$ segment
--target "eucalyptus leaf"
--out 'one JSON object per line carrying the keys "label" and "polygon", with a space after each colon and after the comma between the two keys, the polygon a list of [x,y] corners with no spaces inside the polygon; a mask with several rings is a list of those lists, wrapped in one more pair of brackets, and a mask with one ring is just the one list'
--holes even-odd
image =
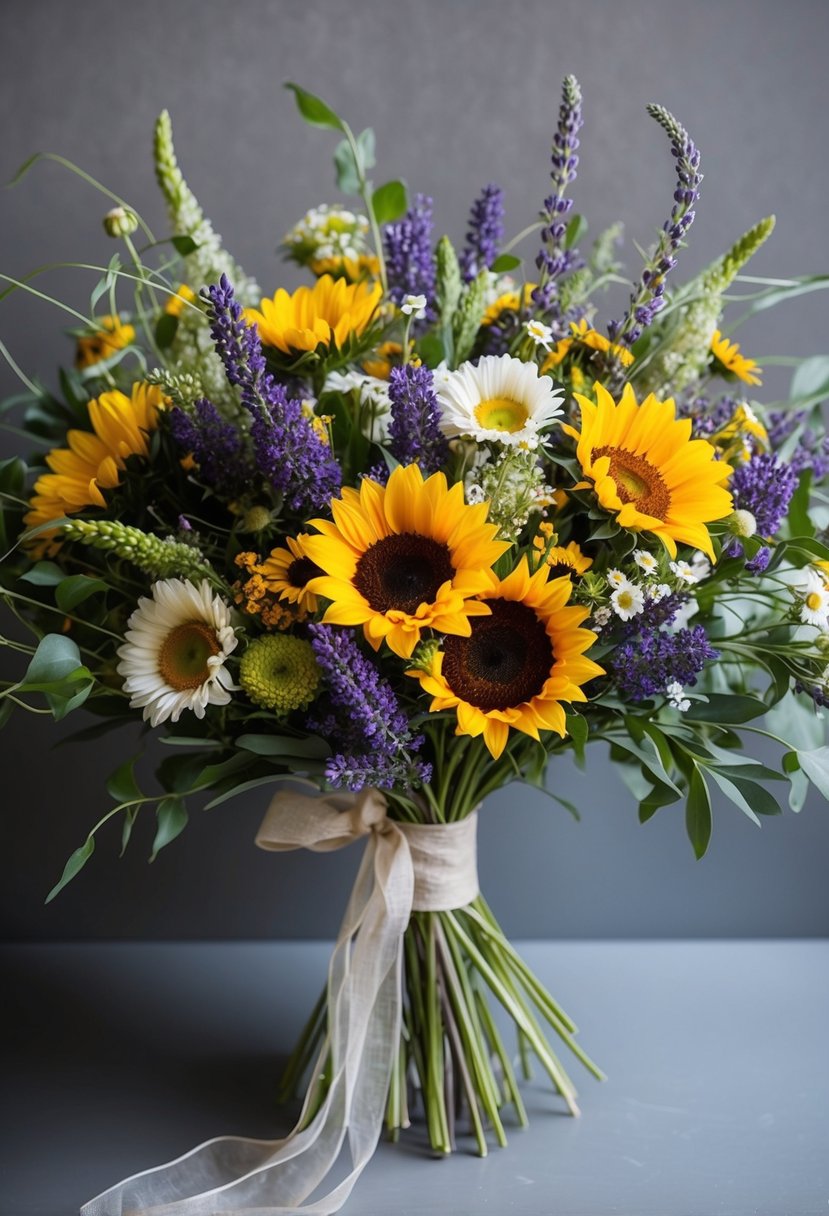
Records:
{"label": "eucalyptus leaf", "polygon": [[824,799],[829,800],[829,746],[824,746],[811,750],[797,750],[797,756],[801,770],[820,793]]}
{"label": "eucalyptus leaf", "polygon": [[37,586],[56,586],[66,578],[66,573],[56,563],[44,560],[39,562],[30,569],[20,576],[20,580]]}
{"label": "eucalyptus leaf", "polygon": [[301,738],[271,734],[244,734],[237,739],[236,747],[263,756],[288,756],[324,759],[331,755],[331,748],[327,741],[319,736],[313,735]]}
{"label": "eucalyptus leaf", "polygon": [[108,584],[99,578],[79,574],[66,577],[56,588],[55,601],[60,610],[68,614],[91,596],[108,590]]}
{"label": "eucalyptus leaf", "polygon": [[705,854],[709,845],[712,829],[712,819],[710,795],[706,782],[698,767],[694,765],[690,774],[686,806],[686,829],[697,859],[701,859]]}
{"label": "eucalyptus leaf", "polygon": [[90,836],[83,845],[72,853],[66,863],[61,878],[49,893],[46,899],[47,904],[53,900],[59,893],[81,870],[94,852],[95,844],[94,836]]}
{"label": "eucalyptus leaf", "polygon": [[141,799],[143,795],[134,773],[134,767],[139,757],[137,754],[123,762],[110,776],[106,782],[106,789],[116,803],[128,803]]}
{"label": "eucalyptus leaf", "polygon": [[79,650],[74,641],[62,634],[47,634],[40,641],[24,677],[22,688],[35,688],[42,689],[46,686],[63,681],[74,672],[83,667]]}
{"label": "eucalyptus leaf", "polygon": [[181,798],[172,795],[162,799],[157,808],[157,828],[151,851],[150,862],[154,861],[160,851],[181,834],[188,822],[188,816],[186,808]]}

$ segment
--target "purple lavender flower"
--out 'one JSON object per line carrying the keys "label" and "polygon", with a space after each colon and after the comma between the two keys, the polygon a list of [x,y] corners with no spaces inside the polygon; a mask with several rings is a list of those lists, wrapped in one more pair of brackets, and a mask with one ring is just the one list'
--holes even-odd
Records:
{"label": "purple lavender flower", "polygon": [[771,559],[772,551],[768,546],[763,546],[757,552],[754,557],[747,562],[745,568],[747,572],[758,575],[763,573],[767,568]]}
{"label": "purple lavender flower", "polygon": [[814,430],[804,425],[810,415],[808,410],[793,411],[775,411],[770,414],[768,432],[770,445],[774,449],[779,448],[798,428],[802,427],[797,446],[791,455],[790,466],[798,475],[808,469],[812,470],[813,482],[822,481],[829,473],[829,436],[816,434]]}
{"label": "purple lavender flower", "polygon": [[666,691],[669,684],[676,682],[684,686],[694,685],[706,662],[717,657],[719,653],[710,644],[702,626],[698,625],[672,633],[644,628],[637,639],[622,644],[617,650],[611,666],[621,695],[634,702],[643,701]]}
{"label": "purple lavender flower", "polygon": [[794,692],[798,694],[805,694],[811,697],[816,707],[821,708],[825,708],[829,707],[829,695],[824,685],[818,684],[809,685],[797,680],[794,686]]}
{"label": "purple lavender flower", "polygon": [[198,466],[200,480],[220,494],[229,497],[237,496],[249,483],[255,471],[239,430],[224,419],[213,404],[204,398],[195,403],[193,415],[176,406],[169,414],[170,433],[182,452],[191,453]]}
{"label": "purple lavender flower", "polygon": [[385,226],[384,237],[386,264],[390,296],[399,307],[407,295],[425,295],[427,299],[427,320],[434,320],[435,314],[433,305],[436,289],[436,265],[431,242],[433,224],[432,215],[433,199],[418,193],[413,204],[401,221]]}
{"label": "purple lavender flower", "polygon": [[439,427],[440,410],[435,393],[432,372],[425,366],[418,367],[409,364],[391,369],[389,381],[392,419],[389,428],[389,445],[392,455],[402,464],[418,464],[426,475],[436,472],[448,460],[448,444]]}
{"label": "purple lavender flower", "polygon": [[211,323],[211,334],[230,383],[240,388],[243,404],[252,417],[250,432],[256,466],[275,491],[284,495],[288,507],[295,511],[324,511],[341,487],[341,471],[329,447],[316,432],[300,401],[288,398],[285,389],[267,370],[256,326],[247,324],[227,277],[223,274],[220,283],[206,288],[202,293]]}
{"label": "purple lavender flower", "polygon": [[581,266],[583,262],[577,250],[565,248],[567,225],[566,217],[572,208],[573,201],[564,197],[567,187],[575,180],[579,159],[577,152],[580,144],[578,133],[583,124],[580,87],[575,77],[570,74],[563,82],[562,97],[557,128],[553,138],[551,179],[553,184],[553,191],[545,200],[541,218],[545,222],[541,232],[542,246],[536,259],[540,281],[533,293],[533,302],[540,311],[551,314],[553,320],[564,320],[558,316],[558,280],[565,274]]}
{"label": "purple lavender flower", "polygon": [[705,396],[697,396],[678,402],[677,418],[690,418],[692,422],[692,438],[709,438],[723,429],[732,418],[738,407],[738,402],[735,397],[725,396],[713,403]]}
{"label": "purple lavender flower", "polygon": [[687,132],[669,111],[658,105],[650,104],[647,108],[648,112],[663,128],[670,138],[672,154],[676,162],[678,180],[674,195],[674,203],[669,220],[665,222],[656,248],[631,296],[628,311],[620,322],[612,321],[607,331],[612,341],[631,347],[665,305],[665,279],[676,264],[675,252],[681,244],[695,217],[693,206],[699,196],[702,175],[699,171],[700,154]]}
{"label": "purple lavender flower", "polygon": [[770,453],[762,453],[752,457],[749,461],[737,466],[732,475],[730,485],[736,509],[749,511],[756,520],[758,533],[762,536],[773,536],[778,530],[785,516],[798,483],[797,471]]}
{"label": "purple lavender flower", "polygon": [[464,280],[469,283],[483,270],[490,268],[495,260],[504,234],[504,216],[503,191],[493,182],[484,187],[480,195],[472,205],[465,246],[461,253],[459,260]]}
{"label": "purple lavender flower", "polygon": [[341,749],[326,765],[326,777],[333,786],[343,785],[355,791],[370,785],[384,788],[427,781],[431,775],[431,768],[411,756],[423,746],[424,736],[413,736],[407,718],[391,686],[380,674],[376,666],[361,651],[351,632],[321,624],[310,624],[309,631],[315,655],[322,670],[325,690],[335,712],[308,723],[310,727],[323,733]]}
{"label": "purple lavender flower", "polygon": [[646,599],[642,612],[628,622],[622,625],[620,632],[623,638],[631,638],[636,636],[644,629],[656,629],[662,626],[672,624],[681,608],[687,601],[690,596],[680,593],[673,593],[659,600],[651,599]]}

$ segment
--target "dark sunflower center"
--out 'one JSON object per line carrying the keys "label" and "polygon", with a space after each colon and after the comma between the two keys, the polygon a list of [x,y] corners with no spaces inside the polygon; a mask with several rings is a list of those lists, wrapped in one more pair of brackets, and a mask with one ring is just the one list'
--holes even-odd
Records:
{"label": "dark sunflower center", "polygon": [[558,560],[550,565],[550,572],[548,576],[549,580],[565,576],[576,577],[576,572],[575,568],[570,562],[563,560]]}
{"label": "dark sunflower center", "polygon": [[374,610],[382,613],[394,609],[413,615],[421,603],[433,603],[440,586],[455,575],[448,546],[431,538],[412,533],[401,533],[381,539],[367,549],[358,561],[353,584]]}
{"label": "dark sunflower center", "polygon": [[607,455],[610,459],[609,475],[615,483],[621,503],[634,503],[637,509],[643,513],[664,520],[670,508],[671,502],[670,493],[659,470],[644,457],[615,446],[603,446],[593,450],[593,461]]}
{"label": "dark sunflower center", "polygon": [[471,618],[472,635],[468,638],[448,636],[444,639],[443,674],[452,692],[466,702],[486,712],[496,709],[503,710],[527,702],[540,693],[551,672],[555,659],[554,648],[543,623],[532,609],[522,603],[501,599],[486,600],[491,610],[491,616]]}
{"label": "dark sunflower center", "polygon": [[160,674],[168,686],[178,691],[199,688],[211,675],[207,660],[212,656],[218,654],[220,649],[215,632],[209,625],[200,621],[189,621],[172,628],[160,648],[157,661]]}
{"label": "dark sunflower center", "polygon": [[310,580],[323,575],[323,570],[308,558],[304,557],[294,560],[286,570],[286,580],[290,586],[299,589],[304,588]]}

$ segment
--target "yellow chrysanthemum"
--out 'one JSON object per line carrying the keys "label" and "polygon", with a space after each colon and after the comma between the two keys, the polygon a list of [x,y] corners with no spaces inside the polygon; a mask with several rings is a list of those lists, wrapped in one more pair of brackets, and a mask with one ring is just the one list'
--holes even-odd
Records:
{"label": "yellow chrysanthemum", "polygon": [[674,558],[680,541],[701,550],[714,561],[714,553],[707,523],[726,517],[732,510],[732,498],[725,485],[733,469],[727,463],[715,460],[715,451],[705,439],[691,439],[691,419],[676,419],[673,399],[659,401],[651,394],[639,405],[630,384],[626,385],[618,405],[601,383],[593,384],[597,404],[576,393],[581,412],[581,432],[571,427],[563,428],[577,440],[577,457],[587,481],[580,482],[576,489],[593,488],[602,507],[616,514],[619,525],[629,530],[653,532]]}
{"label": "yellow chrysanthemum", "polygon": [[752,386],[760,385],[762,381],[758,373],[761,369],[756,361],[745,357],[740,352],[739,344],[730,342],[722,336],[720,330],[715,330],[711,339],[710,349],[720,370]]}
{"label": "yellow chrysanthemum", "polygon": [[408,659],[425,629],[469,637],[471,616],[486,614],[489,610],[474,597],[489,590],[495,581],[491,566],[509,546],[495,539],[497,527],[487,522],[488,503],[466,506],[461,482],[448,488],[445,476],[438,472],[425,481],[418,466],[396,467],[385,487],[365,477],[359,491],[345,487],[341,499],[332,501],[333,523],[322,519],[312,522],[321,535],[303,538],[303,553],[326,573],[308,583],[308,590],[332,601],[323,618],[328,623],[346,626],[363,625],[366,640],[377,650],[384,639],[395,653]]}
{"label": "yellow chrysanthemum", "polygon": [[298,637],[282,634],[276,634],[257,639],[250,644],[241,659],[239,674],[239,685],[254,703],[281,716],[306,707],[313,699],[319,686],[321,674],[310,643]]}
{"label": "yellow chrysanthemum", "polygon": [[126,460],[132,456],[146,457],[148,453],[148,435],[156,427],[159,409],[165,404],[163,394],[158,387],[136,382],[129,397],[117,390],[104,393],[88,405],[92,432],[71,429],[67,434],[68,448],[53,449],[45,458],[51,472],[41,475],[36,481],[29,511],[23,520],[29,529],[76,512],[88,506],[105,507],[107,502],[102,491],[117,487]]}
{"label": "yellow chrysanthemum", "polygon": [[134,327],[129,324],[122,324],[118,315],[108,315],[96,319],[100,328],[92,334],[77,338],[75,362],[76,367],[81,370],[109,358],[119,350],[132,344],[136,336]]}
{"label": "yellow chrysanthemum", "polygon": [[566,606],[573,587],[569,578],[550,578],[546,566],[530,575],[527,559],[523,557],[515,570],[485,597],[490,613],[471,622],[471,636],[444,639],[443,648],[434,654],[428,671],[412,670],[408,674],[418,678],[424,690],[432,695],[431,712],[457,709],[457,735],[481,736],[496,761],[506,745],[511,727],[539,740],[541,730],[552,730],[562,736],[567,732],[563,703],[586,701],[582,686],[605,671],[583,654],[597,638],[590,630],[578,628],[590,612],[586,607]]}
{"label": "yellow chrysanthemum", "polygon": [[317,611],[317,596],[308,590],[308,584],[312,579],[322,576],[324,572],[307,556],[304,546],[308,537],[302,534],[295,538],[286,537],[287,548],[275,548],[259,568],[268,590],[278,595],[279,599],[295,604],[304,612],[313,613]]}
{"label": "yellow chrysanthemum", "polygon": [[579,322],[571,322],[572,336],[561,339],[548,354],[541,369],[542,374],[561,364],[573,346],[577,344],[592,350],[602,352],[611,351],[623,366],[629,366],[633,361],[633,355],[627,348],[610,342],[608,338],[589,326],[583,317]]}
{"label": "yellow chrysanthemum", "polygon": [[504,312],[520,312],[523,308],[527,308],[536,285],[532,283],[527,283],[519,290],[512,290],[502,293],[486,310],[481,322],[482,326],[488,326],[498,321]]}
{"label": "yellow chrysanthemum", "polygon": [[179,317],[183,311],[186,304],[191,303],[196,300],[196,293],[186,284],[180,284],[174,296],[169,296],[164,308],[164,312],[168,315]]}
{"label": "yellow chrysanthemum", "polygon": [[245,309],[246,320],[257,325],[260,338],[265,345],[274,347],[286,354],[316,350],[319,346],[343,348],[350,337],[362,334],[369,325],[382,297],[381,285],[364,283],[348,284],[345,279],[323,275],[312,287],[302,286],[292,294],[280,288],[272,299],[266,298],[261,301],[259,309]]}
{"label": "yellow chrysanthemum", "polygon": [[315,258],[309,262],[309,267],[316,276],[330,275],[334,277],[342,277],[351,283],[377,278],[379,274],[379,261],[374,254],[361,254],[356,257],[343,257],[335,256],[331,257]]}

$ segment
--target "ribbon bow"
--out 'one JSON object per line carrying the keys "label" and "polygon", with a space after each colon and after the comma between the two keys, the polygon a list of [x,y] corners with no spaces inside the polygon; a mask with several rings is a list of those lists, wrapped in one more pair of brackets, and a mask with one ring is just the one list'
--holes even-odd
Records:
{"label": "ribbon bow", "polygon": [[[80,1216],[329,1216],[341,1208],[375,1150],[382,1128],[389,1084],[402,1030],[402,938],[413,910],[436,911],[464,906],[478,894],[475,846],[477,813],[453,824],[406,824],[390,819],[384,795],[371,788],[356,796],[333,794],[318,798],[283,791],[274,796],[256,839],[258,847],[276,852],[305,847],[314,851],[334,851],[366,836],[366,847],[331,958],[328,973],[328,1030],[297,1127],[284,1140],[266,1141],[224,1136],[205,1142],[173,1162],[128,1178],[84,1205]],[[307,1202],[337,1162],[347,1138],[352,1167],[348,1175],[323,1197]],[[331,1076],[325,1099],[311,1122],[303,1128],[306,1110],[327,1061]]]}

